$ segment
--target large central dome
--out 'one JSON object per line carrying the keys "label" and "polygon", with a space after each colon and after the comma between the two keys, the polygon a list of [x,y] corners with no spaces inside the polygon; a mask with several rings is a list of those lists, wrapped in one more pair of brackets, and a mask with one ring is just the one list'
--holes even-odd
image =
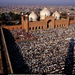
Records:
{"label": "large central dome", "polygon": [[45,6],[44,8],[41,12],[40,10],[40,19],[44,20],[45,19],[45,15],[48,16],[50,16],[50,12]]}

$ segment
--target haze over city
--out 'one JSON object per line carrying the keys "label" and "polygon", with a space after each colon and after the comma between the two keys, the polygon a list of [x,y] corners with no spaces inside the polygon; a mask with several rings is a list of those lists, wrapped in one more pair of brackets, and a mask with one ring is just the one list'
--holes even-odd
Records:
{"label": "haze over city", "polygon": [[74,4],[75,2],[75,0],[1,0],[0,3],[0,5],[70,5],[68,6],[72,5],[71,6],[75,6]]}

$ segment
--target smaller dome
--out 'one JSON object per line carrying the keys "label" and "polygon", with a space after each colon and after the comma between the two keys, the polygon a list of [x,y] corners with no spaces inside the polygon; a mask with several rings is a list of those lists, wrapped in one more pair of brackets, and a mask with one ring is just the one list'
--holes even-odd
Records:
{"label": "smaller dome", "polygon": [[37,16],[32,10],[32,12],[29,16],[29,21],[37,21]]}
{"label": "smaller dome", "polygon": [[56,11],[52,14],[53,17],[54,15],[56,20],[60,19],[60,14]]}

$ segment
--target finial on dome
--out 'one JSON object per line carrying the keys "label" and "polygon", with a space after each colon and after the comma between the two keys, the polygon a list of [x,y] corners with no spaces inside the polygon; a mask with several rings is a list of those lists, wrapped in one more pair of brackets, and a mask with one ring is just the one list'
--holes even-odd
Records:
{"label": "finial on dome", "polygon": [[31,11],[34,12],[34,10]]}
{"label": "finial on dome", "polygon": [[26,17],[28,17],[27,13],[25,16]]}
{"label": "finial on dome", "polygon": [[23,15],[23,13],[20,14]]}
{"label": "finial on dome", "polygon": [[56,11],[58,11],[57,8]]}
{"label": "finial on dome", "polygon": [[70,13],[67,14],[70,15]]}
{"label": "finial on dome", "polygon": [[45,4],[45,9],[47,7]]}

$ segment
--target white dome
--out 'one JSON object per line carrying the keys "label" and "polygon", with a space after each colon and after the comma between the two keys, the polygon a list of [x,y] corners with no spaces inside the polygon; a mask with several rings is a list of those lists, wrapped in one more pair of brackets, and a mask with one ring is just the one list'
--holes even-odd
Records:
{"label": "white dome", "polygon": [[60,20],[60,14],[56,11],[51,15],[56,17],[54,18],[58,20],[59,18]]}
{"label": "white dome", "polygon": [[48,16],[50,16],[50,12],[45,6],[44,8],[41,12],[40,10],[40,19],[45,19],[45,15]]}
{"label": "white dome", "polygon": [[29,21],[37,21],[37,16],[32,10],[32,12],[29,16]]}

